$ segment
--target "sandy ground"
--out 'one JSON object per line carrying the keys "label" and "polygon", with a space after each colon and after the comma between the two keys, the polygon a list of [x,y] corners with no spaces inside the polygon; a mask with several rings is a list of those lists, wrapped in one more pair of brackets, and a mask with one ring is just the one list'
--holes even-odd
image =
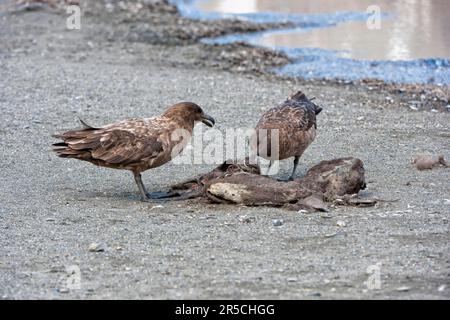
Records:
{"label": "sandy ground", "polygon": [[[450,299],[450,272],[449,229],[450,207],[450,170],[441,168],[423,172],[416,171],[408,162],[418,153],[442,153],[450,160],[450,112],[415,111],[397,104],[398,96],[353,86],[311,83],[238,74],[195,65],[193,55],[202,46],[167,46],[103,38],[100,31],[105,27],[87,16],[80,31],[65,30],[65,16],[40,11],[20,14],[0,16],[0,107],[1,113],[0,144],[0,297],[6,299],[155,298],[237,298],[334,299],[341,298]],[[370,208],[335,207],[328,213],[303,214],[275,208],[253,208],[199,203],[195,202],[140,203],[131,173],[98,168],[89,164],[55,157],[50,148],[53,133],[78,126],[77,116],[96,126],[127,117],[157,115],[169,105],[182,100],[194,100],[216,118],[218,129],[254,126],[262,112],[299,89],[316,98],[325,109],[319,116],[318,137],[303,157],[300,174],[321,160],[344,156],[355,156],[363,160],[367,171],[368,188],[362,196],[393,200]],[[151,191],[164,190],[170,185],[211,169],[214,165],[168,165],[144,173],[144,180]],[[367,281],[380,274],[380,289],[367,288]],[[291,167],[291,161],[283,161],[280,176],[287,175]],[[89,246],[97,242],[104,251],[90,253]],[[273,219],[283,219],[283,226],[273,226]],[[80,279],[78,288],[67,283],[75,279]]]}

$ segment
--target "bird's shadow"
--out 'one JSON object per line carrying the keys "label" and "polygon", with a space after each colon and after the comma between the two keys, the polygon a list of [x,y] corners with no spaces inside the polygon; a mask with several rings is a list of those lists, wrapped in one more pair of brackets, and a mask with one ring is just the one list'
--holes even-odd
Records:
{"label": "bird's shadow", "polygon": [[[125,201],[139,203],[145,203],[147,202],[142,200],[139,194],[131,192],[106,192],[90,192],[82,193],[80,197],[74,197],[69,200],[78,201],[86,201],[94,199],[116,200]],[[156,191],[149,193],[150,198],[148,202],[156,202],[154,203],[167,202],[176,200],[180,200],[178,194],[171,193],[166,191]]]}

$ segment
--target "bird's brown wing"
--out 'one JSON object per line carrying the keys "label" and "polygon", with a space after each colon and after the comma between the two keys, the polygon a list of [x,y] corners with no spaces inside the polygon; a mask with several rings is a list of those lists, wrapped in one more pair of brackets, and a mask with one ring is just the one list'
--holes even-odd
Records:
{"label": "bird's brown wing", "polygon": [[159,139],[159,130],[148,128],[139,128],[135,130],[129,129],[121,129],[120,126],[118,128],[98,129],[87,129],[67,132],[56,137],[63,139],[64,143],[55,144],[55,146],[66,147],[61,149],[56,150],[60,156],[73,157],[88,161],[99,160],[115,165],[125,165],[148,160],[157,156],[163,151],[163,144]]}
{"label": "bird's brown wing", "polygon": [[112,130],[101,135],[99,141],[97,137],[93,143],[97,145],[91,152],[93,158],[102,160],[108,163],[115,164],[126,164],[135,163],[153,158],[163,151],[162,143],[159,141],[157,136],[150,135],[140,136],[129,131],[121,130]]}
{"label": "bird's brown wing", "polygon": [[305,131],[309,130],[313,126],[315,126],[316,119],[314,113],[309,111],[305,108],[288,105],[281,105],[281,106],[268,110],[262,117],[259,122],[257,128],[269,128],[271,127],[276,128],[282,126],[291,127],[296,130]]}

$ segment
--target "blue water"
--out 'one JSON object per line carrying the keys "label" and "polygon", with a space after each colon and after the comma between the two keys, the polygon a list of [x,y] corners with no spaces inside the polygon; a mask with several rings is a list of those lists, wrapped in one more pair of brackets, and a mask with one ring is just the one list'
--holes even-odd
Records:
{"label": "blue water", "polygon": [[310,14],[304,15],[267,12],[249,13],[232,13],[210,12],[202,11],[195,5],[199,0],[169,0],[169,2],[177,6],[181,14],[188,18],[202,20],[235,19],[249,21],[257,23],[278,23],[289,22],[294,24],[298,27],[306,28],[323,27],[331,26],[346,21],[365,21],[368,17],[368,13],[352,12],[339,12],[332,14]]}
{"label": "blue water", "polygon": [[[339,79],[351,81],[367,78],[379,79],[389,83],[399,83],[436,84],[445,85],[450,84],[450,59],[435,58],[411,60],[398,60],[394,61],[386,60],[358,60],[342,57],[339,52],[317,48],[293,48],[268,46],[286,54],[295,62],[273,70],[277,74],[309,79]],[[229,35],[217,38],[204,38],[203,42],[209,44],[226,44],[241,41],[254,45],[261,45],[258,39],[267,34],[296,32],[300,31],[305,32],[318,28],[331,28],[341,23],[352,21],[365,21],[370,15],[365,12],[341,12],[317,14],[251,13],[233,13],[205,12],[198,9],[196,5],[197,0],[168,0],[178,7],[182,15],[192,19],[208,20],[227,19],[238,19],[260,23],[291,22],[295,26],[289,29],[275,30],[253,33]],[[384,14],[382,19],[392,19],[392,15]]]}

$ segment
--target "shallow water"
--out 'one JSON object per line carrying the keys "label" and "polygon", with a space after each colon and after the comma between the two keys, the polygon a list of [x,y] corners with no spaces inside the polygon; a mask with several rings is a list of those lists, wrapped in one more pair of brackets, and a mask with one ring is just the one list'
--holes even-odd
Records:
{"label": "shallow water", "polygon": [[323,28],[306,31],[299,30],[282,33],[269,33],[262,35],[253,42],[268,46],[280,46],[293,48],[308,47],[344,51],[341,56],[357,59],[378,60],[407,60],[423,58],[450,58],[450,0],[433,0],[429,1],[407,0],[400,1],[384,0],[342,0],[338,1],[324,0],[305,1],[299,0],[284,0],[280,1],[264,0],[213,0],[211,1],[199,1],[197,6],[200,10],[225,13],[247,13],[270,12],[306,14],[329,13],[348,11],[365,12],[370,5],[376,4],[380,9],[382,13],[389,13],[393,17],[380,20],[379,28],[368,29],[366,21],[351,21],[343,23],[331,28]]}
{"label": "shallow water", "polygon": [[[251,44],[274,48],[287,53],[298,60],[295,63],[275,71],[286,74],[308,78],[341,78],[351,80],[369,77],[381,79],[389,82],[450,84],[450,1],[446,0],[423,1],[419,0],[376,0],[336,0],[278,0],[174,0],[184,14],[193,18],[208,19],[235,18],[263,22],[290,21],[296,25],[294,29],[270,31],[253,34],[227,36],[205,41],[211,43],[227,43],[235,41],[245,41]],[[380,11],[380,18],[366,9],[374,3]]]}

